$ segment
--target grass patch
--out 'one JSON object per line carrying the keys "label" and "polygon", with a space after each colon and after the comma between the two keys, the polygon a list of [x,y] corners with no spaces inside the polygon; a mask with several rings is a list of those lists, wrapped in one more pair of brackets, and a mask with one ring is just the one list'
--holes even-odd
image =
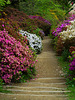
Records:
{"label": "grass patch", "polygon": [[57,57],[59,64],[62,68],[64,73],[65,73],[66,75],[69,70],[69,62],[65,61],[64,61],[62,56],[58,56],[60,57]]}
{"label": "grass patch", "polygon": [[69,97],[69,100],[75,100],[75,86],[73,87],[68,87],[68,90],[72,91],[69,93],[67,93]]}
{"label": "grass patch", "polygon": [[3,93],[12,93],[10,91],[3,89],[2,85],[1,87],[0,85],[0,92]]}

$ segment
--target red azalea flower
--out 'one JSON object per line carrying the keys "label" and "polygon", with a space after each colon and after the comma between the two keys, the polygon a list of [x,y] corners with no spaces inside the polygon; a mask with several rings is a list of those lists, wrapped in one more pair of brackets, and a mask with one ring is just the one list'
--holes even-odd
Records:
{"label": "red azalea flower", "polygon": [[73,1],[71,4],[73,5]]}

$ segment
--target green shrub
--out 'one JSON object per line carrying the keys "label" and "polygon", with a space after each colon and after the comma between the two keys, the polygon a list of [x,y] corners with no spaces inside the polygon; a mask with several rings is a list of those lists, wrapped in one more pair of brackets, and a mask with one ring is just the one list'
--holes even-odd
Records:
{"label": "green shrub", "polygon": [[71,54],[68,49],[65,49],[64,47],[64,49],[61,56],[62,56],[63,60],[65,61],[69,61],[69,57]]}
{"label": "green shrub", "polygon": [[2,11],[4,6],[5,6],[6,2],[5,0],[0,0],[0,11]]}

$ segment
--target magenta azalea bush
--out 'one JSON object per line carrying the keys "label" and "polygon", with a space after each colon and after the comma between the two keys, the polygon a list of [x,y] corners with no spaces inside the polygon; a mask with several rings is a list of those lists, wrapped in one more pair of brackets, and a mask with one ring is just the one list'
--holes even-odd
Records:
{"label": "magenta azalea bush", "polygon": [[69,71],[70,69],[70,76],[73,78],[75,78],[75,47],[73,46],[71,46],[69,50],[71,52],[71,56],[69,56],[70,60],[69,59],[70,64],[69,67],[70,65]]}
{"label": "magenta azalea bush", "polygon": [[[35,61],[36,63],[35,58],[36,58],[35,55],[31,49],[26,45],[25,47],[18,41],[14,38],[10,36],[6,30],[2,30],[4,31],[0,31],[0,77],[3,79],[5,83],[8,83],[18,81],[22,79],[23,78],[27,77],[26,75],[32,74],[30,75],[34,74],[33,71],[35,68]],[[31,76],[30,77],[31,79]]]}

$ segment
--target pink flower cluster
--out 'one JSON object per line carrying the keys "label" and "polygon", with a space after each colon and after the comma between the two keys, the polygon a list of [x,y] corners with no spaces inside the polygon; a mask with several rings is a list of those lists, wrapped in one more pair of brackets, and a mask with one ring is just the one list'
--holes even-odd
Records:
{"label": "pink flower cluster", "polygon": [[0,31],[0,77],[6,82],[4,83],[9,83],[14,80],[13,79],[13,78],[17,78],[15,79],[17,80],[21,79],[21,75],[25,72],[27,71],[27,69],[31,67],[31,68],[35,66],[35,58],[34,54],[30,48],[26,45],[25,47],[18,41],[14,38],[9,35],[8,32],[7,33],[4,29],[3,31]]}

